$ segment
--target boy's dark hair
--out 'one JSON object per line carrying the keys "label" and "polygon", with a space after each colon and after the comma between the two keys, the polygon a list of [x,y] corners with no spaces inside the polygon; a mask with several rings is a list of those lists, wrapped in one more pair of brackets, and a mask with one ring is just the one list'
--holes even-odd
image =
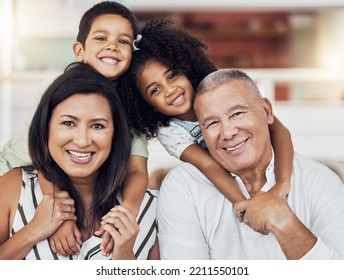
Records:
{"label": "boy's dark hair", "polygon": [[75,202],[76,214],[78,218],[76,223],[80,229],[85,228],[85,221],[86,209],[83,208],[79,195],[66,174],[57,164],[52,157],[48,148],[49,130],[49,125],[54,108],[59,104],[76,93],[86,95],[93,94],[97,94],[105,98],[109,103],[114,124],[115,124],[115,132],[113,136],[111,150],[109,156],[99,169],[91,211],[86,214],[91,213],[91,219],[93,227],[88,228],[93,231],[96,225],[95,223],[113,207],[116,200],[116,195],[121,187],[125,177],[131,149],[131,138],[129,129],[126,120],[125,113],[120,100],[111,82],[88,65],[80,62],[70,64],[66,69],[65,72],[56,79],[53,82],[44,93],[33,117],[29,130],[29,153],[32,160],[33,167],[40,171],[46,179],[59,188],[68,192]]}
{"label": "boy's dark hair", "polygon": [[173,25],[173,21],[166,19],[154,20],[146,24],[139,33],[143,36],[138,45],[139,50],[134,52],[131,65],[127,72],[119,78],[117,89],[128,116],[129,123],[138,134],[146,134],[149,139],[157,136],[157,130],[160,125],[168,126],[169,120],[172,116],[167,116],[158,112],[147,103],[140,95],[137,82],[137,77],[141,73],[144,66],[150,61],[154,60],[159,62],[177,73],[184,74],[190,81],[195,91],[202,79],[208,74],[216,70],[215,64],[211,61],[206,52],[207,46],[197,38],[193,36],[185,30],[182,30]]}
{"label": "boy's dark hair", "polygon": [[77,37],[77,41],[81,43],[85,48],[85,42],[89,33],[93,23],[96,18],[101,15],[108,14],[112,14],[121,16],[129,21],[132,27],[135,39],[138,32],[138,22],[135,16],[130,9],[119,3],[112,1],[104,1],[95,5],[85,12],[80,21],[79,26],[79,31]]}

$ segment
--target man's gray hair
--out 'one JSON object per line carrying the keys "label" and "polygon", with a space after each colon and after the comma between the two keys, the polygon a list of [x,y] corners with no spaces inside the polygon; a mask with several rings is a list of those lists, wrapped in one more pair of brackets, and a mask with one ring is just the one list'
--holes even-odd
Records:
{"label": "man's gray hair", "polygon": [[245,83],[247,87],[251,89],[251,93],[256,97],[260,99],[262,98],[258,88],[255,83],[247,74],[242,71],[235,69],[220,69],[209,74],[203,79],[197,88],[196,95],[201,95],[207,92],[212,91],[226,83],[228,83],[234,80],[240,80]]}

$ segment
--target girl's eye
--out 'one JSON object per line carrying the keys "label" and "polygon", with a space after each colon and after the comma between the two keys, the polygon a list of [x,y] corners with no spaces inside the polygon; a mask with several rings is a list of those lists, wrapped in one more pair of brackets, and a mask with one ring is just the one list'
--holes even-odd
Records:
{"label": "girl's eye", "polygon": [[151,94],[149,95],[154,95],[155,94],[159,91],[159,87],[156,87],[151,90]]}
{"label": "girl's eye", "polygon": [[173,80],[177,75],[175,72],[171,72],[168,76],[167,79],[169,80]]}

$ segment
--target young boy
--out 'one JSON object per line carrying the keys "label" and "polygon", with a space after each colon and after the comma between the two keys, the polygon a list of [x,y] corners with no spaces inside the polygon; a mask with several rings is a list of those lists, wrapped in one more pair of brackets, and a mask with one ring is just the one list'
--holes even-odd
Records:
{"label": "young boy", "polygon": [[[130,10],[124,6],[118,3],[110,1],[105,1],[95,5],[85,12],[80,22],[77,40],[73,45],[73,49],[76,59],[90,65],[96,70],[114,83],[129,67],[132,57],[133,45],[138,32],[138,26],[136,18]],[[122,192],[123,201],[122,205],[132,210],[135,216],[139,211],[139,207],[148,184],[147,163],[148,152],[147,147],[147,138],[133,135],[133,143],[127,173]],[[0,175],[13,168],[32,163],[28,153],[27,132],[24,134],[6,143],[0,155]],[[75,239],[81,244],[80,233],[74,222],[66,221],[50,239],[51,246],[54,252],[64,255],[73,255],[79,251],[78,244],[76,244]],[[109,237],[107,234],[104,239],[104,244],[108,243]],[[112,246],[111,241],[107,246]],[[50,183],[45,180],[45,184]],[[45,179],[40,178],[41,182]]]}

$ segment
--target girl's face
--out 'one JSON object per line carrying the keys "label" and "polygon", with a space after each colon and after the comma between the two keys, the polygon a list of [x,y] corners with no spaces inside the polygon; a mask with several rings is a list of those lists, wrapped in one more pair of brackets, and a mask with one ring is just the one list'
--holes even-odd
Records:
{"label": "girl's face", "polygon": [[176,73],[159,62],[155,60],[153,60],[142,66],[142,70],[138,76],[138,85],[141,96],[154,108],[162,114],[179,118],[184,120],[195,121],[196,119],[193,109],[193,98],[194,90],[189,80],[185,75]]}
{"label": "girl's face", "polygon": [[94,21],[85,42],[84,48],[80,42],[76,42],[73,47],[74,52],[77,59],[92,66],[96,70],[107,78],[113,81],[123,74],[129,67],[132,57],[132,44],[134,37],[132,26],[128,20],[119,15],[111,14],[105,14],[97,17]]}
{"label": "girl's face", "polygon": [[75,182],[78,180],[95,180],[99,168],[106,160],[111,150],[112,139],[114,134],[114,125],[109,103],[105,98],[97,94],[74,94],[56,106],[53,111],[49,124],[49,138],[48,143],[49,151],[53,159],[68,176]]}

